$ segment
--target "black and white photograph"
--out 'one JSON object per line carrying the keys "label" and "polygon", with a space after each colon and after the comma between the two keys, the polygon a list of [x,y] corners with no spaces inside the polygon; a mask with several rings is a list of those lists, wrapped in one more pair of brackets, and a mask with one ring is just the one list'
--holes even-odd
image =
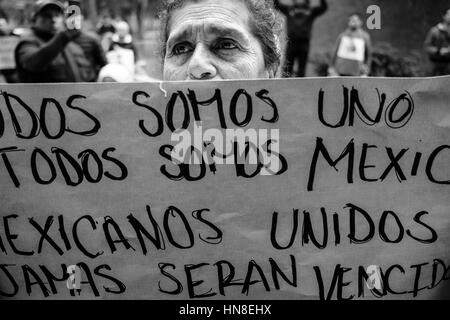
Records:
{"label": "black and white photograph", "polygon": [[130,302],[171,319],[287,319],[286,314],[312,303],[315,310],[326,309],[326,301],[351,308],[347,301],[371,303],[366,307],[376,311],[379,302],[450,301],[450,0],[0,0],[0,301],[25,310],[26,303],[71,302],[70,308],[83,309],[86,301],[95,309],[98,302],[117,301],[110,306],[125,310]]}

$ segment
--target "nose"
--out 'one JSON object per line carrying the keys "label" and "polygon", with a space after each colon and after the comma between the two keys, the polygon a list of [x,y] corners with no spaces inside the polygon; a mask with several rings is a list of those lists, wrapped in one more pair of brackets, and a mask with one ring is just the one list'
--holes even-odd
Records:
{"label": "nose", "polygon": [[195,49],[193,53],[189,62],[187,73],[189,80],[210,80],[216,77],[217,73],[216,67],[214,66],[211,54],[206,46],[202,44],[198,44]]}

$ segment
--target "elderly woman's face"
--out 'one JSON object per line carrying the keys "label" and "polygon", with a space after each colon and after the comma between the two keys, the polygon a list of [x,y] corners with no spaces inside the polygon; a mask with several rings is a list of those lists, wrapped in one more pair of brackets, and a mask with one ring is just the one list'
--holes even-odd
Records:
{"label": "elderly woman's face", "polygon": [[182,7],[173,11],[169,23],[169,34],[166,47],[166,53],[164,61],[164,80],[170,81],[179,80],[208,80],[266,78],[273,76],[270,71],[266,70],[262,48],[259,42],[253,35],[250,29],[250,14],[245,4],[238,0],[229,1],[213,0],[206,0],[195,3],[189,1]]}

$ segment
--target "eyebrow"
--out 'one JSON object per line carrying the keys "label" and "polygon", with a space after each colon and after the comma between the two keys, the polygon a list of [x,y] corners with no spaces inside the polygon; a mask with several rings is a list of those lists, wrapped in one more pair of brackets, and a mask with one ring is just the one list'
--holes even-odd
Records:
{"label": "eyebrow", "polygon": [[[219,37],[231,37],[237,41],[245,47],[249,45],[249,41],[248,37],[243,34],[240,30],[232,27],[222,26],[214,24],[207,24],[205,28],[206,33],[210,33]],[[178,30],[170,34],[167,43],[167,47],[171,47],[176,43],[183,40],[188,38],[192,35],[194,27],[190,25],[186,27],[179,31]]]}

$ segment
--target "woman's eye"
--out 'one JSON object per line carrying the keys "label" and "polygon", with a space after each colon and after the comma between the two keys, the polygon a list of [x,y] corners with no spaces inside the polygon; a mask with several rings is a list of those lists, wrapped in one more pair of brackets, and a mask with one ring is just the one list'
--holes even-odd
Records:
{"label": "woman's eye", "polygon": [[216,49],[221,50],[228,50],[237,49],[238,47],[237,45],[234,41],[230,40],[220,40],[216,45]]}
{"label": "woman's eye", "polygon": [[185,54],[191,51],[191,46],[187,43],[182,43],[175,45],[172,51],[173,54],[176,55],[180,55]]}

